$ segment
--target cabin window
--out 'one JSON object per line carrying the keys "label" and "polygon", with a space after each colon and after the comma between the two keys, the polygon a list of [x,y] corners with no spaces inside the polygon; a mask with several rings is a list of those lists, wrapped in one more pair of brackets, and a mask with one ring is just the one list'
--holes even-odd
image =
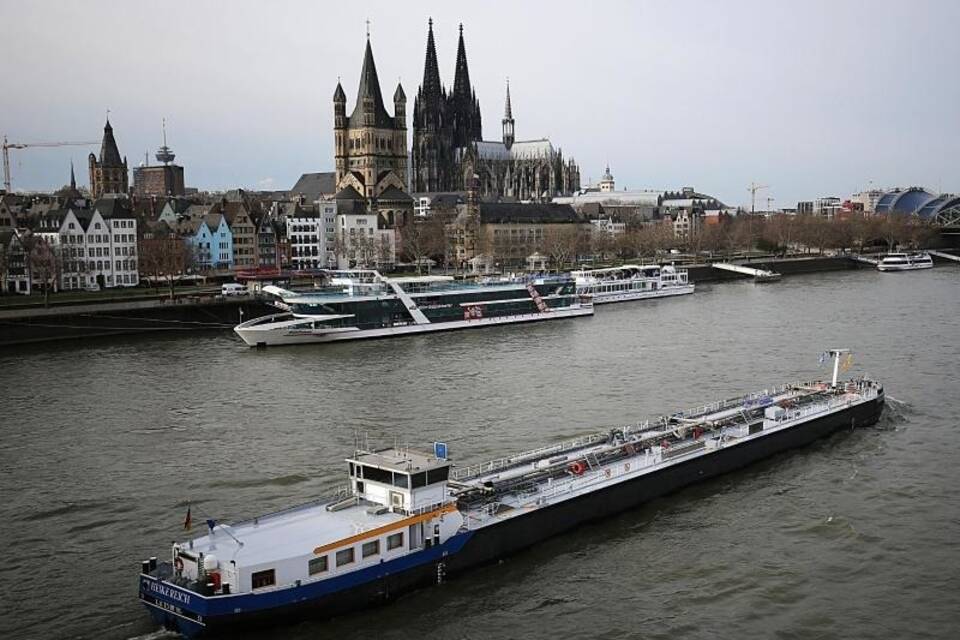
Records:
{"label": "cabin window", "polygon": [[417,488],[422,487],[426,485],[426,472],[420,472],[412,476],[412,488]]}
{"label": "cabin window", "polygon": [[352,462],[347,464],[349,464],[349,476],[353,477],[355,474],[354,464]]}
{"label": "cabin window", "polygon": [[264,571],[254,572],[252,575],[252,588],[254,589],[268,587],[275,584],[275,569],[262,570]]}
{"label": "cabin window", "polygon": [[409,477],[407,474],[397,473],[393,473],[393,486],[396,487],[407,489],[409,488]]}
{"label": "cabin window", "polygon": [[340,567],[354,562],[355,556],[354,549],[351,547],[336,552],[336,566]]}
{"label": "cabin window", "polygon": [[447,481],[449,472],[449,465],[441,468],[430,470],[428,471],[427,484],[432,484],[444,481]]}
{"label": "cabin window", "polygon": [[370,466],[363,466],[363,475],[365,479],[385,484],[392,484],[392,475],[390,471]]}
{"label": "cabin window", "polygon": [[308,563],[308,571],[309,575],[313,575],[325,572],[328,570],[328,557],[326,555],[310,559]]}
{"label": "cabin window", "polygon": [[372,540],[374,541],[367,542],[362,545],[362,558],[366,558],[372,556],[380,554],[380,544],[379,540]]}
{"label": "cabin window", "polygon": [[388,551],[403,547],[404,541],[403,536],[404,536],[403,532],[398,532],[387,537],[386,541],[387,543],[387,549]]}

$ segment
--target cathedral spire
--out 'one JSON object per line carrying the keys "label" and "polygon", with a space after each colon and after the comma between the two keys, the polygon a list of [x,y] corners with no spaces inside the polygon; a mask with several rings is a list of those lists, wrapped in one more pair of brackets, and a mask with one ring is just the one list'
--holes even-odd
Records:
{"label": "cathedral spire", "polygon": [[452,134],[455,148],[465,147],[482,138],[482,130],[479,106],[470,83],[469,72],[463,34],[463,25],[459,24],[459,39],[453,90],[448,100],[448,112],[453,128]]}
{"label": "cathedral spire", "polygon": [[514,120],[512,114],[512,109],[509,82],[507,78],[505,106],[505,115],[502,121],[503,139],[503,143],[508,150],[511,148],[514,142]]}
{"label": "cathedral spire", "polygon": [[458,50],[457,54],[453,94],[459,98],[469,101],[471,95],[471,91],[468,66],[463,35],[463,26],[461,22],[459,26],[459,35]]}
{"label": "cathedral spire", "polygon": [[432,106],[438,102],[442,94],[442,89],[439,72],[434,39],[432,17],[428,21],[428,32],[425,62],[423,79],[421,87],[423,98],[427,104]]}
{"label": "cathedral spire", "polygon": [[76,190],[76,183],[74,167],[73,161],[71,159],[70,168],[70,186],[72,190]]}

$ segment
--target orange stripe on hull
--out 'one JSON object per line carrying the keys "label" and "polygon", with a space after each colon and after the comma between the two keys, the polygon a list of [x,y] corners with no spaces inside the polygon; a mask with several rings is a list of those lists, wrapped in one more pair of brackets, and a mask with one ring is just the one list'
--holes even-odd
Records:
{"label": "orange stripe on hull", "polygon": [[354,544],[367,539],[380,536],[386,533],[428,520],[441,515],[458,510],[455,504],[448,504],[436,510],[416,516],[411,517],[383,526],[331,543],[316,547],[313,552],[316,556],[338,548]]}

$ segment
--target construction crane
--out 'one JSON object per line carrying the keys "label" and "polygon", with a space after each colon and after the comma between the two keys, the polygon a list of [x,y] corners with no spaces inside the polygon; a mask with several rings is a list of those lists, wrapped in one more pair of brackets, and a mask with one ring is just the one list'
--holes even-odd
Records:
{"label": "construction crane", "polygon": [[751,194],[751,213],[755,213],[755,209],[756,193],[763,189],[767,189],[770,187],[767,185],[763,185],[752,182],[747,189]]}
{"label": "construction crane", "polygon": [[775,198],[769,195],[765,198],[766,202],[766,213],[768,214],[772,213],[772,204],[775,200]]}
{"label": "construction crane", "polygon": [[11,168],[9,154],[9,149],[22,149],[38,147],[88,146],[100,144],[100,141],[84,142],[51,142],[29,143],[9,143],[6,136],[4,137],[2,147],[4,179],[4,187],[7,192],[11,192]]}

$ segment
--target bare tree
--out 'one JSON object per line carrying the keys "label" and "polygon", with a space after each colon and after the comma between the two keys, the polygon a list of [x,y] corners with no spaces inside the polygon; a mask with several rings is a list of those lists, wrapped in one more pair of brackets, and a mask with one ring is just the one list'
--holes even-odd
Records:
{"label": "bare tree", "polygon": [[444,222],[438,217],[429,217],[416,220],[402,229],[401,243],[403,254],[407,259],[416,264],[418,275],[422,270],[422,265],[425,258],[446,253],[446,232]]}
{"label": "bare tree", "polygon": [[39,280],[42,284],[44,292],[44,306],[49,306],[49,296],[52,289],[59,290],[59,281],[62,271],[62,255],[60,246],[48,242],[44,237],[33,236],[29,259],[31,276]]}
{"label": "bare tree", "polygon": [[576,254],[581,240],[579,230],[572,225],[552,225],[545,230],[543,240],[544,253],[549,256],[554,263],[557,273],[561,271],[566,263]]}
{"label": "bare tree", "polygon": [[189,245],[180,237],[171,235],[166,237],[156,237],[148,239],[142,239],[139,244],[139,257],[140,267],[154,278],[155,284],[162,279],[166,281],[169,288],[169,296],[172,301],[175,297],[175,288],[177,281],[181,280],[188,270],[194,263],[194,254]]}

